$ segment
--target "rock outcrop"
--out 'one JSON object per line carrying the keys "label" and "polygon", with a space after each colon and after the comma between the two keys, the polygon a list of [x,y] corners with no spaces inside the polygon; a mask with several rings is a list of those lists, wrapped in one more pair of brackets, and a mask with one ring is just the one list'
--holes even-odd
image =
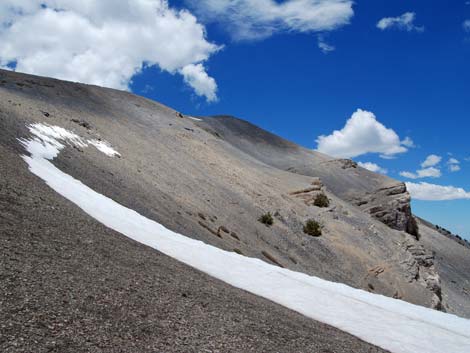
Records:
{"label": "rock outcrop", "polygon": [[412,240],[408,240],[402,245],[408,256],[402,262],[403,267],[410,282],[416,282],[418,283],[432,292],[431,307],[437,310],[445,311],[443,300],[440,276],[435,267],[435,256],[433,252],[417,242]]}
{"label": "rock outcrop", "polygon": [[404,231],[414,236],[419,240],[419,232],[417,224],[412,214],[410,203],[411,199],[404,183],[398,183],[394,185],[376,190],[376,191],[354,199],[353,202],[363,210],[393,229]]}

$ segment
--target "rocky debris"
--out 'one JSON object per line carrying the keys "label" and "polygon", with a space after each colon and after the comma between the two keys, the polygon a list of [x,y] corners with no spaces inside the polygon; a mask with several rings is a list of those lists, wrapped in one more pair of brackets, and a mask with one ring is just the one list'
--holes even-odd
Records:
{"label": "rocky debris", "polygon": [[25,82],[34,86],[38,86],[42,87],[53,88],[54,86],[54,85],[44,82],[42,82],[30,79],[26,79]]}
{"label": "rocky debris", "polygon": [[335,160],[330,160],[326,162],[338,165],[343,169],[346,170],[346,169],[357,168],[358,166],[358,164],[354,161],[350,159],[333,159]]}
{"label": "rocky debris", "polygon": [[87,130],[91,130],[92,128],[91,124],[88,122],[82,119],[78,119],[74,118],[70,120],[82,127],[86,128]]}
{"label": "rocky debris", "polygon": [[208,225],[205,223],[201,221],[198,221],[198,224],[202,227],[208,231],[212,234],[220,238],[222,238],[222,235],[217,231],[213,229]]}
{"label": "rocky debris", "polygon": [[230,236],[238,241],[240,241],[240,239],[238,235],[236,235],[238,234],[232,231],[230,234]]}
{"label": "rocky debris", "polygon": [[362,197],[351,200],[355,204],[375,218],[393,229],[406,232],[414,236],[418,239],[419,235],[418,227],[416,221],[412,215],[410,202],[411,198],[404,183],[398,183],[389,187],[379,189]]}
{"label": "rocky debris", "polygon": [[385,271],[385,268],[381,266],[377,266],[373,268],[368,270],[369,273],[375,277],[377,277]]}
{"label": "rocky debris", "polygon": [[289,195],[294,196],[304,201],[304,202],[307,206],[311,206],[314,205],[315,200],[318,194],[322,192],[324,187],[322,182],[321,182],[320,178],[314,178],[310,187],[295,191],[289,193]]}
{"label": "rocky debris", "polygon": [[435,229],[441,234],[447,237],[448,238],[453,240],[463,246],[470,248],[470,242],[466,239],[464,239],[459,235],[454,234],[448,230],[444,228],[439,226],[440,225],[434,225]]}
{"label": "rocky debris", "polygon": [[217,233],[220,237],[221,236],[221,232],[225,233],[230,234],[230,231],[224,226],[219,226],[218,230],[217,228]]}
{"label": "rocky debris", "polygon": [[182,113],[178,112],[176,112],[176,116],[179,118],[184,118],[184,115]]}
{"label": "rocky debris", "polygon": [[267,259],[276,265],[282,268],[284,268],[284,266],[275,258],[269,253],[266,251],[262,251],[262,255]]}

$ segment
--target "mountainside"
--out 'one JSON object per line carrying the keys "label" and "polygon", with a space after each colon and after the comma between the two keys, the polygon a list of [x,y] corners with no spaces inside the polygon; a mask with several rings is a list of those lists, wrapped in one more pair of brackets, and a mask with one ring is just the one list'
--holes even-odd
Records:
{"label": "mountainside", "polygon": [[[207,349],[229,349],[236,336],[246,337],[247,347],[237,346],[239,350],[269,350],[281,344],[284,351],[304,349],[305,338],[311,335],[322,337],[312,351],[327,347],[341,352],[341,342],[359,352],[375,348],[335,329],[313,322],[305,323],[302,316],[216,281],[166,257],[114,234],[51,191],[31,174],[20,157],[25,151],[19,140],[31,137],[30,128],[60,127],[74,133],[80,140],[62,151],[52,162],[60,169],[100,193],[174,231],[226,250],[257,258],[279,266],[410,302],[470,318],[470,249],[441,234],[430,225],[412,216],[409,196],[403,184],[388,177],[367,171],[349,160],[338,160],[301,147],[239,119],[226,116],[197,118],[184,115],[158,103],[124,92],[4,71],[0,71],[0,186],[1,243],[8,256],[2,259],[2,296],[11,298],[2,318],[21,314],[24,320],[30,320],[39,306],[47,317],[59,300],[66,311],[75,308],[81,313],[77,321],[84,321],[103,304],[115,306],[114,311],[93,319],[96,326],[108,325],[112,317],[133,321],[140,329],[134,333],[142,344],[150,331],[159,330],[169,339],[170,328],[178,330],[194,344],[198,331],[213,330],[219,324],[223,331]],[[156,305],[170,316],[168,305],[172,305],[196,319],[195,334],[186,332],[183,316],[168,320],[159,327],[149,327],[144,308]],[[254,332],[277,331],[260,344],[251,330],[227,334],[240,321],[252,323]],[[118,309],[127,292],[142,293],[125,306],[131,310],[134,305],[142,318],[128,318]],[[308,219],[318,220],[322,227],[322,237],[312,237],[302,231]],[[317,194],[325,194],[329,200],[328,207],[318,207],[313,204]],[[275,221],[270,228],[257,220],[269,211]],[[96,332],[96,342],[107,345],[104,333]],[[14,328],[2,328],[4,337],[15,335]],[[196,320],[199,311],[208,313],[204,323]],[[166,294],[156,300],[150,295],[155,290]],[[266,319],[263,323],[249,321],[260,315]],[[289,323],[282,319],[283,312],[289,312]],[[25,278],[22,285],[16,284],[17,278]],[[70,288],[56,294],[55,288]],[[220,310],[230,317],[226,323]],[[65,317],[64,313],[56,312],[52,316]],[[53,321],[52,326],[66,323]],[[54,329],[37,327],[38,331]],[[295,337],[286,337],[296,331]]]}

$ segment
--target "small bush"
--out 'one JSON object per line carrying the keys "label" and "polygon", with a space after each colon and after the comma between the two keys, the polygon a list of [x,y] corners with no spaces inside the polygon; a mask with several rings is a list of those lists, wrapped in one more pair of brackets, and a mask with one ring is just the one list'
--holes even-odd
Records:
{"label": "small bush", "polygon": [[236,248],[234,248],[233,251],[234,252],[240,255],[244,255],[242,251],[240,249]]}
{"label": "small bush", "polygon": [[327,196],[323,193],[321,193],[316,196],[314,201],[314,205],[318,207],[329,207],[329,200]]}
{"label": "small bush", "polygon": [[270,226],[272,225],[274,221],[272,216],[270,212],[267,213],[262,215],[258,220],[260,222],[266,225],[266,226]]}
{"label": "small bush", "polygon": [[303,230],[304,232],[305,233],[311,236],[317,237],[322,235],[321,227],[319,223],[316,221],[312,219],[309,219],[304,226]]}

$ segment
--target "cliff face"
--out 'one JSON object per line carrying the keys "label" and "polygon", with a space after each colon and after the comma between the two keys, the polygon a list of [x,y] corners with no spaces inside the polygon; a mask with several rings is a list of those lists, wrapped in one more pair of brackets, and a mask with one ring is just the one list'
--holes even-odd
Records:
{"label": "cliff face", "polygon": [[411,198],[404,183],[396,183],[398,184],[376,190],[372,192],[368,192],[363,196],[359,196],[355,199],[351,200],[353,202],[363,210],[393,229],[406,232],[414,236],[419,240],[419,230],[415,219],[412,214],[410,202]]}
{"label": "cliff face", "polygon": [[[461,279],[470,260],[462,254],[459,265],[453,264],[452,256],[446,257],[445,271],[433,254],[444,246],[434,241],[432,247],[423,245],[433,234],[426,225],[421,225],[423,237],[419,242],[413,235],[413,219],[406,190],[402,183],[359,167],[352,161],[335,159],[301,147],[242,120],[231,117],[191,117],[152,101],[124,92],[0,71],[0,144],[19,155],[25,153],[17,139],[29,136],[27,126],[35,123],[63,128],[88,141],[106,141],[120,154],[120,158],[109,158],[95,147],[79,148],[68,147],[53,161],[57,167],[102,194],[175,231],[224,249],[260,259],[287,268],[422,305],[470,315],[470,302],[460,287],[454,287],[447,293],[446,286],[454,280],[454,268],[461,268],[455,278]],[[315,238],[303,233],[303,227],[310,218],[321,223],[323,236]],[[316,207],[312,201],[318,193],[324,193],[330,201],[328,207]],[[268,212],[274,216],[274,224],[269,228],[257,221],[260,215]],[[448,241],[460,245],[442,236],[443,242]],[[441,296],[439,284],[444,283]]]}

